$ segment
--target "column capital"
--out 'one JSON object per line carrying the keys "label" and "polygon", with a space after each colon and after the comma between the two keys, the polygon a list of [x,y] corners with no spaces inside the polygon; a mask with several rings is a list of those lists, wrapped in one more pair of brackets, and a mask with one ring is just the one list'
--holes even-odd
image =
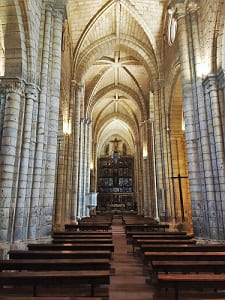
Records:
{"label": "column capital", "polygon": [[175,8],[176,9],[176,13],[175,16],[177,20],[181,18],[185,17],[186,13],[186,9],[185,0],[172,0],[171,2],[171,6]]}
{"label": "column capital", "polygon": [[203,82],[203,86],[209,90],[211,90],[209,91],[213,90],[217,89],[217,82],[218,78],[216,74],[208,74],[204,80]]}
{"label": "column capital", "polygon": [[187,12],[191,13],[196,12],[199,8],[198,4],[196,0],[189,0],[186,6],[186,8]]}
{"label": "column capital", "polygon": [[9,91],[7,92],[14,93],[21,95],[24,94],[25,90],[26,84],[25,80],[24,80],[20,78],[7,78],[5,77],[0,79],[0,83],[4,89],[5,87],[5,89]]}
{"label": "column capital", "polygon": [[73,87],[77,90],[81,92],[84,88],[84,84],[80,83],[79,84],[76,80],[72,80],[71,82]]}

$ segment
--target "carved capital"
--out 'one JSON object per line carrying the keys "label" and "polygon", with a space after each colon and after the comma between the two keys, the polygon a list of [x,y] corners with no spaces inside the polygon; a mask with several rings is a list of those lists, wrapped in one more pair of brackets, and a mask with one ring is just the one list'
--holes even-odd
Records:
{"label": "carved capital", "polygon": [[189,0],[186,7],[188,12],[193,13],[191,12],[196,12],[199,8],[198,4],[196,0]]}
{"label": "carved capital", "polygon": [[175,8],[176,10],[176,14],[175,16],[176,20],[180,20],[178,19],[185,17],[186,13],[185,0],[172,0],[171,2],[171,6]]}
{"label": "carved capital", "polygon": [[25,93],[27,97],[31,97],[35,99],[34,100],[38,98],[38,95],[40,91],[40,89],[37,85],[33,84],[29,83],[31,84],[26,85],[25,92]]}
{"label": "carved capital", "polygon": [[5,88],[8,93],[15,93],[19,95],[21,95],[25,93],[25,86],[26,84],[24,80],[19,78],[2,78],[1,80],[1,84],[3,88]]}
{"label": "carved capital", "polygon": [[216,74],[208,74],[206,78],[205,78],[203,82],[203,86],[209,91],[216,90],[218,89],[217,76]]}

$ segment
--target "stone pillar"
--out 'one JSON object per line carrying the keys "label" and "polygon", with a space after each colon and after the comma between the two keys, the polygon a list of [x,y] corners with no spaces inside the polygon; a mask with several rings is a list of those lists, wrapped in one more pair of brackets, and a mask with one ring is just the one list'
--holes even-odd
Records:
{"label": "stone pillar", "polygon": [[86,118],[84,121],[83,136],[84,134],[83,156],[82,167],[82,192],[81,190],[82,195],[82,199],[79,199],[83,202],[82,207],[82,216],[86,216],[86,210],[87,212],[86,203],[86,192],[87,174],[87,150],[89,141],[88,134],[88,121]]}
{"label": "stone pillar", "polygon": [[32,126],[33,110],[34,104],[37,100],[38,95],[39,91],[35,85],[29,84],[31,85],[26,86],[25,95],[25,109],[24,118],[23,137],[23,141],[21,153],[21,157],[18,186],[17,199],[15,211],[15,218],[14,229],[13,240],[25,240],[26,238],[25,234],[24,225],[27,225],[26,219],[27,220],[29,213],[29,203],[30,202],[26,203],[27,190],[28,178],[29,162],[30,158],[31,142]]}
{"label": "stone pillar", "polygon": [[155,176],[156,178],[155,169],[155,162],[154,143],[154,123],[152,120],[148,120],[146,125],[147,127],[148,150],[148,159],[149,179],[148,185],[149,191],[149,202],[150,200],[149,207],[149,215],[154,218],[158,218],[157,210],[156,187]]}
{"label": "stone pillar", "polygon": [[85,126],[84,123],[84,119],[81,119],[80,122],[80,135],[79,154],[79,171],[78,190],[78,216],[80,219],[83,215],[83,206],[84,202],[83,195],[83,164],[84,154],[83,156],[84,148],[84,130]]}
{"label": "stone pillar", "polygon": [[74,86],[75,90],[75,101],[73,121],[73,137],[74,141],[73,158],[73,188],[72,192],[71,211],[71,220],[74,220],[73,221],[77,218],[78,210],[78,194],[79,164],[80,141],[80,106],[81,100],[83,96],[83,85],[76,85]]}
{"label": "stone pillar", "polygon": [[[87,142],[86,147],[87,147],[86,164],[86,179],[84,189],[85,196],[90,193],[90,166],[91,148],[91,128],[92,124],[90,119],[88,119],[87,122]],[[86,208],[86,215],[88,215],[87,206]]]}
{"label": "stone pillar", "polygon": [[0,223],[0,241],[6,241],[12,238],[8,234],[11,230],[12,222],[13,217],[14,219],[14,211],[15,199],[13,199],[13,190],[15,173],[15,165],[17,148],[18,138],[19,125],[21,102],[21,98],[24,93],[25,89],[25,85],[23,81],[19,79],[2,79],[2,88],[5,89],[5,96],[6,96],[3,128],[0,152],[0,170],[1,168],[0,177],[0,216],[1,214]]}
{"label": "stone pillar", "polygon": [[40,236],[46,236],[50,234],[52,225],[53,203],[54,196],[55,178],[56,157],[57,145],[58,124],[59,110],[60,85],[61,71],[61,51],[62,29],[63,16],[64,12],[63,8],[61,9],[55,9],[53,13],[53,21],[54,27],[53,31],[52,48],[51,88],[50,105],[49,109],[48,124],[47,152],[45,176],[44,191],[41,225],[40,228]]}
{"label": "stone pillar", "polygon": [[42,61],[40,86],[41,90],[39,102],[38,117],[37,136],[35,157],[34,166],[34,170],[32,192],[29,226],[28,237],[31,239],[36,237],[37,224],[39,224],[39,202],[41,186],[42,175],[43,163],[44,145],[46,121],[47,100],[48,88],[49,65],[50,47],[51,36],[52,14],[52,6],[47,4],[45,11],[45,21],[43,41]]}
{"label": "stone pillar", "polygon": [[178,19],[177,17],[178,29],[178,33],[177,31],[178,39],[180,60],[182,80],[183,92],[183,106],[185,122],[187,154],[189,163],[189,175],[190,187],[192,203],[192,212],[194,231],[197,236],[202,236],[203,234],[204,222],[202,202],[202,196],[201,185],[199,181],[199,163],[197,139],[196,129],[195,125],[196,115],[196,111],[193,99],[194,97],[192,91],[192,78],[190,68],[189,45],[185,14],[185,7],[183,3],[178,3],[176,4]]}
{"label": "stone pillar", "polygon": [[224,226],[225,212],[223,203],[224,199],[225,189],[225,181],[224,150],[223,134],[222,125],[221,121],[223,116],[221,115],[219,102],[218,85],[218,79],[216,75],[211,74],[206,77],[204,81],[205,93],[205,101],[207,106],[209,135],[210,140],[211,152],[212,173],[213,186],[212,184],[208,186],[208,198],[207,198],[209,210],[208,211],[210,222],[210,238],[224,240]]}
{"label": "stone pillar", "polygon": [[162,132],[163,128],[162,127],[162,117],[165,118],[165,116],[162,116],[161,107],[161,89],[158,87],[156,87],[153,94],[154,94],[154,118],[155,140],[155,154],[156,160],[155,164],[156,168],[157,193],[158,208],[159,214],[159,218],[161,218],[161,220],[167,220],[168,209],[167,205],[166,192],[166,188],[164,182],[164,175],[163,168],[164,170],[163,163],[164,165],[163,158],[163,153],[162,136],[163,138]]}

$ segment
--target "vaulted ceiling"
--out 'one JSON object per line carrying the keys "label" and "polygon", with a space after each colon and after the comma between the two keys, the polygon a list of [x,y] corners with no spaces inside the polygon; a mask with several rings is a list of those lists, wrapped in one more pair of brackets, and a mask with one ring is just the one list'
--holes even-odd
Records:
{"label": "vaulted ceiling", "polygon": [[69,0],[67,8],[68,19],[70,26],[74,56],[74,72],[76,81],[85,83],[85,115],[93,120],[93,137],[100,148],[114,135],[121,136],[129,145],[130,149],[135,149],[134,144],[137,139],[139,130],[139,123],[148,118],[148,111],[149,93],[158,77],[159,56],[156,45],[159,39],[165,5],[166,1],[154,0],[113,0],[109,1],[97,0]]}

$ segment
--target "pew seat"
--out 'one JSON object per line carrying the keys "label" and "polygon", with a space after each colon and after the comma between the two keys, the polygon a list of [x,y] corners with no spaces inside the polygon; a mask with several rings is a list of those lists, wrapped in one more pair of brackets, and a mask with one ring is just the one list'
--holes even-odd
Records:
{"label": "pew seat", "polygon": [[99,250],[85,251],[59,250],[48,250],[44,251],[40,250],[33,251],[19,250],[10,250],[8,253],[10,259],[62,259],[84,259],[88,258],[97,259],[95,258],[110,259],[111,257],[111,251],[107,251],[105,250],[103,251]]}
{"label": "pew seat", "polygon": [[27,246],[29,250],[44,250],[42,251],[49,250],[75,250],[79,251],[84,250],[107,250],[113,252],[114,250],[114,245],[112,244],[78,244],[74,243],[68,244],[70,243],[66,244],[28,244]]}
{"label": "pew seat", "polygon": [[99,271],[87,270],[85,271],[37,271],[22,271],[8,272],[8,271],[0,273],[0,285],[2,290],[10,290],[9,286],[13,288],[13,286],[31,286],[33,297],[38,296],[38,289],[43,287],[47,288],[52,287],[53,289],[58,286],[60,286],[60,289],[63,290],[65,286],[75,286],[86,285],[90,286],[90,297],[94,296],[95,287],[102,285],[108,285],[110,282],[110,275],[109,271]]}
{"label": "pew seat", "polygon": [[0,271],[7,270],[28,270],[32,271],[43,270],[60,270],[64,271],[69,270],[110,270],[110,263],[109,259],[11,259],[9,260],[0,260]]}
{"label": "pew seat", "polygon": [[182,289],[188,290],[211,289],[222,289],[223,291],[225,284],[225,274],[213,274],[209,273],[211,274],[159,274],[154,284],[156,289],[155,298],[156,299],[157,299],[157,295],[161,288],[171,289],[169,288],[174,289],[175,294],[174,298],[175,300],[179,300],[179,291]]}

